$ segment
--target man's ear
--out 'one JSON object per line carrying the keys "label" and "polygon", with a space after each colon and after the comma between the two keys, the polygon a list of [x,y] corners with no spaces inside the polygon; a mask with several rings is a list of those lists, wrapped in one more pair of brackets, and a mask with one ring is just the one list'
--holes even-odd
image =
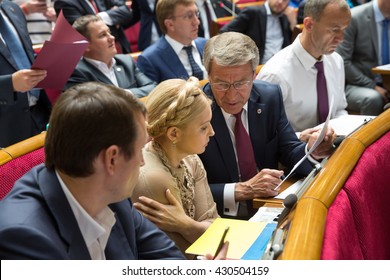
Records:
{"label": "man's ear", "polygon": [[118,146],[116,145],[112,145],[105,150],[103,156],[104,164],[107,171],[110,175],[113,175],[117,167],[120,151]]}
{"label": "man's ear", "polygon": [[173,20],[171,19],[166,19],[164,20],[164,24],[166,28],[166,29],[172,31],[174,29]]}
{"label": "man's ear", "polygon": [[311,32],[313,27],[313,23],[314,21],[312,17],[305,17],[303,21],[304,27],[306,30]]}

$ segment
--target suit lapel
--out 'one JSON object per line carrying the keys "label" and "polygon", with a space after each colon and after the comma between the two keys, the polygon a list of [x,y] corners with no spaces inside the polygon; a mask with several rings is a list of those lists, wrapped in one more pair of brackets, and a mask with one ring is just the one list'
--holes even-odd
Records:
{"label": "suit lapel", "polygon": [[127,79],[125,73],[124,68],[121,64],[120,66],[118,63],[114,66],[115,77],[116,76],[118,84],[119,87],[124,88],[128,85],[128,82],[126,82]]}
{"label": "suit lapel", "polygon": [[99,70],[92,64],[87,61],[83,58],[82,59],[80,63],[80,67],[83,71],[90,72],[97,78],[97,80],[103,83],[113,85],[113,84],[110,79]]}
{"label": "suit lapel", "polygon": [[259,17],[260,21],[260,42],[264,42],[264,46],[265,45],[266,39],[266,33],[267,19],[267,15],[266,10],[263,4],[260,8],[261,16]]}
{"label": "suit lapel", "polygon": [[158,45],[161,50],[162,56],[161,58],[172,72],[176,74],[177,77],[188,77],[188,74],[184,67],[179,58],[176,54],[173,49],[166,40],[164,36],[160,39],[162,40],[162,44]]}
{"label": "suit lapel", "polygon": [[[264,147],[266,144],[264,135],[268,135],[264,129],[266,127],[265,123],[264,115],[265,109],[265,104],[261,103],[257,94],[252,94],[248,102],[248,122],[250,134],[251,141],[255,155],[255,157],[258,168],[262,168],[261,167],[260,161],[265,158],[265,154],[259,154],[259,151],[264,151]],[[256,89],[253,88],[252,91]]]}
{"label": "suit lapel", "polygon": [[49,171],[45,169],[38,175],[38,182],[45,200],[53,215],[53,218],[57,224],[59,233],[68,245],[68,253],[70,259],[91,259],[83,237],[79,229],[78,224],[57,178],[54,171]]}
{"label": "suit lapel", "polygon": [[[215,133],[211,141],[215,140],[217,147],[218,145],[219,152],[232,180],[237,181],[239,177],[238,172],[237,162],[228,128],[220,107],[216,103],[214,99],[213,101],[212,114],[212,118],[211,123]],[[203,88],[203,90],[212,100],[214,95],[212,94],[210,84],[206,84]]]}

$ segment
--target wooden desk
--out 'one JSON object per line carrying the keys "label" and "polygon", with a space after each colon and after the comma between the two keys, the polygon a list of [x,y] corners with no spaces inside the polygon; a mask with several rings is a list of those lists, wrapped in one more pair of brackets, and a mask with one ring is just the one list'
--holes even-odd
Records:
{"label": "wooden desk", "polygon": [[[270,198],[257,198],[253,199],[253,208],[259,208],[265,206],[267,203],[267,207],[270,207],[270,205],[273,205],[273,207],[282,207],[283,199],[277,199],[272,197]],[[300,179],[296,176],[293,176],[289,178],[284,182],[283,183],[280,188],[280,192],[284,191],[286,189]]]}
{"label": "wooden desk", "polygon": [[388,69],[382,69],[375,67],[376,68],[372,68],[372,72],[376,74],[380,74],[382,77],[383,82],[383,86],[388,90],[390,90],[390,68]]}

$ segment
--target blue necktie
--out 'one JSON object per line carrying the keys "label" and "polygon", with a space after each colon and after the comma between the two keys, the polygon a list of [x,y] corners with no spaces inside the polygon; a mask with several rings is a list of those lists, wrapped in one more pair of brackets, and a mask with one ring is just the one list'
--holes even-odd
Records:
{"label": "blue necktie", "polygon": [[183,47],[187,53],[192,71],[192,76],[196,77],[200,80],[204,79],[203,78],[203,72],[197,63],[196,63],[192,54],[192,46],[187,46]]}
{"label": "blue necktie", "polygon": [[16,34],[13,32],[5,21],[3,16],[1,12],[0,15],[0,32],[13,59],[16,65],[18,66],[19,70],[22,69],[30,69],[31,65],[31,63],[29,60],[27,55]]}
{"label": "blue necktie", "polygon": [[386,20],[383,20],[382,39],[382,65],[388,64],[390,63],[389,56],[389,43],[388,32],[388,28],[389,20],[385,19]]}
{"label": "blue necktie", "polygon": [[[24,69],[31,69],[31,63],[23,47],[16,34],[11,30],[9,26],[5,21],[3,16],[0,11],[0,32],[2,37],[5,42],[8,49],[13,59],[19,70]],[[32,89],[28,93],[38,99],[39,98],[40,90],[36,89]]]}

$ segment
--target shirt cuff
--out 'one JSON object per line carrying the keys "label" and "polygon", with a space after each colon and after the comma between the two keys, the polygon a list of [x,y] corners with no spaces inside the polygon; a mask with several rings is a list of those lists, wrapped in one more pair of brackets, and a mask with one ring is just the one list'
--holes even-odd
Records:
{"label": "shirt cuff", "polygon": [[98,15],[106,25],[110,26],[114,25],[112,20],[108,14],[107,12],[100,12],[96,15]]}
{"label": "shirt cuff", "polygon": [[[320,164],[320,162],[319,162],[310,155],[309,154],[308,159],[314,166],[318,164]],[[305,154],[309,153],[308,152],[308,144],[306,144],[305,147]]]}
{"label": "shirt cuff", "polygon": [[224,189],[224,196],[223,194],[224,204],[223,203],[224,208],[223,211],[224,215],[231,216],[237,216],[238,211],[239,207],[239,203],[235,201],[235,183],[228,183],[230,184],[225,184]]}

